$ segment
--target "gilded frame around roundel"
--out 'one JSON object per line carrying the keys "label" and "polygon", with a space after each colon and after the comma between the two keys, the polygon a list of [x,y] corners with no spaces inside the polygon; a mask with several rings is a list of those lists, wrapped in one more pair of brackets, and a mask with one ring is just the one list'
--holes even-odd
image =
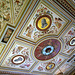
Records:
{"label": "gilded frame around roundel", "polygon": [[[52,21],[50,16],[46,14],[45,15],[41,15],[38,19],[37,17],[36,24],[36,28],[41,31],[46,31],[51,25]],[[44,29],[40,29],[38,26],[38,21],[42,18],[44,17],[47,17],[49,19],[50,23],[48,27]]]}

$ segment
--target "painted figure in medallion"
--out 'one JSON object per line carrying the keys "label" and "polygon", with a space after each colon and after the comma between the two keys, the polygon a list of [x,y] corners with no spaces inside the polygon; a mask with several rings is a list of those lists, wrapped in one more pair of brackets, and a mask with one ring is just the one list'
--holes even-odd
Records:
{"label": "painted figure in medallion", "polygon": [[49,24],[46,23],[46,19],[42,19],[41,24],[42,22],[42,28],[44,28]]}

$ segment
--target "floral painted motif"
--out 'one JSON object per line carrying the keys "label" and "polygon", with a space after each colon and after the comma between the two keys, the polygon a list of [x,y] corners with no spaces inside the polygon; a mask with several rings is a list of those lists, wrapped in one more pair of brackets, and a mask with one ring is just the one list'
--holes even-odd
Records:
{"label": "floral painted motif", "polygon": [[21,11],[19,10],[22,10],[23,6],[25,2],[25,0],[13,0],[14,2],[14,19],[16,19]]}
{"label": "floral painted motif", "polygon": [[3,13],[0,15],[0,19],[2,19],[4,21],[10,21],[11,17],[10,10],[10,4],[9,0],[1,0],[0,2],[0,6],[1,8],[0,13]]}

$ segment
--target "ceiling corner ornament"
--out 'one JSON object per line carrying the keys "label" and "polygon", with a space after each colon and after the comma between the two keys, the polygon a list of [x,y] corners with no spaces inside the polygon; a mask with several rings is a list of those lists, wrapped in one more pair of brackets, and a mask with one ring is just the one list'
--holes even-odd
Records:
{"label": "ceiling corner ornament", "polygon": [[43,61],[48,60],[56,56],[59,52],[61,48],[61,43],[56,39],[50,39],[46,40],[40,43],[36,48],[34,52],[35,57],[39,60]]}

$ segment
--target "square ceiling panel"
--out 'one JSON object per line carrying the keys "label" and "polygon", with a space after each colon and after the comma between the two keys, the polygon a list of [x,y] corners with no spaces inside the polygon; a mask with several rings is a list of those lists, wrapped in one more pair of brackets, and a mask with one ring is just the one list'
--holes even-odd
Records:
{"label": "square ceiling panel", "polygon": [[27,22],[19,33],[20,33],[19,36],[21,38],[27,39],[31,41],[36,42],[43,37],[50,36],[56,36],[60,35],[63,30],[65,26],[67,26],[70,21],[69,22],[68,18],[64,17],[63,14],[59,13],[58,11],[53,8],[53,6],[49,5],[48,4],[44,2],[40,2],[32,14]]}

